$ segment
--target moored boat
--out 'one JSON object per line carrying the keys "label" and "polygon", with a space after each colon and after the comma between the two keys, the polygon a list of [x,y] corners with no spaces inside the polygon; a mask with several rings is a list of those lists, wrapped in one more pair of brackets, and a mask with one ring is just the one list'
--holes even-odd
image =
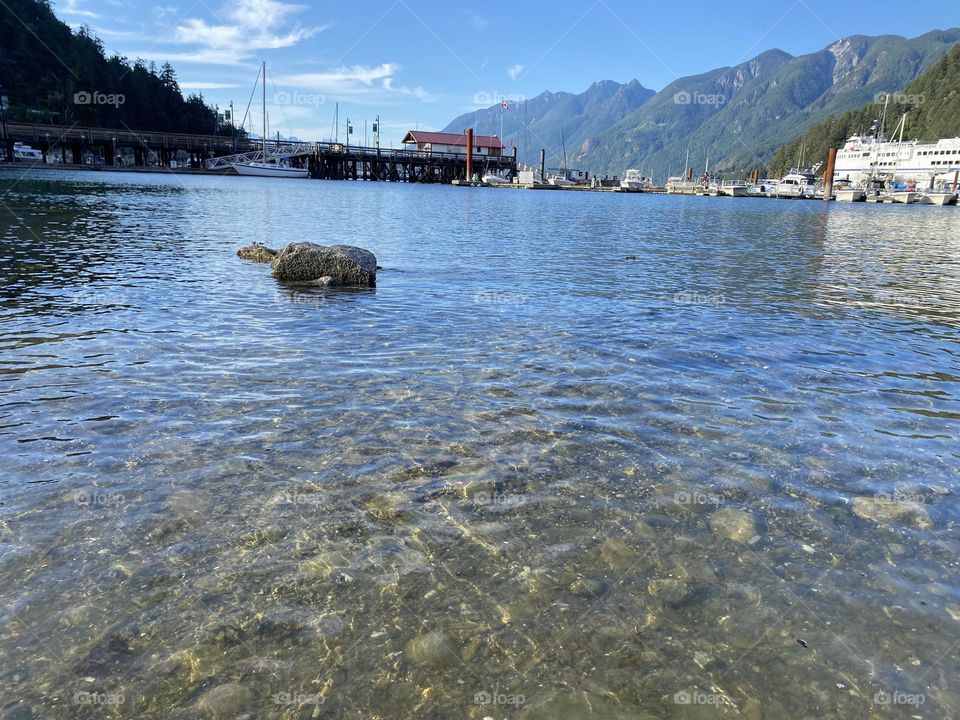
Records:
{"label": "moored boat", "polygon": [[637,169],[627,169],[624,177],[620,182],[620,188],[622,191],[639,192],[650,189],[653,184],[651,178],[642,175],[641,171]]}
{"label": "moored boat", "polygon": [[13,148],[14,160],[17,162],[28,162],[43,163],[43,154],[41,150],[32,148],[32,147],[21,142],[15,142]]}
{"label": "moored boat", "polygon": [[295,167],[289,157],[278,156],[270,158],[267,150],[266,129],[267,125],[266,108],[266,64],[264,60],[261,69],[263,87],[262,102],[263,124],[261,160],[231,163],[238,175],[249,176],[283,178],[304,179],[309,177],[309,170],[305,168]]}
{"label": "moored boat", "polygon": [[815,174],[818,166],[813,168],[792,168],[789,173],[777,182],[775,193],[778,198],[798,199],[813,198],[815,194],[816,178]]}
{"label": "moored boat", "polygon": [[920,204],[926,204],[944,206],[956,204],[958,200],[958,193],[947,190],[942,190],[938,191],[932,190],[921,194],[917,200]]}
{"label": "moored boat", "polygon": [[840,188],[834,191],[835,197],[838,202],[863,202],[866,198],[866,192],[861,188],[849,187],[851,188]]}
{"label": "moored boat", "polygon": [[284,165],[280,162],[276,163],[264,162],[250,162],[248,163],[234,163],[233,167],[239,175],[265,177],[305,178],[309,177],[309,171],[305,168],[299,168],[288,165]]}

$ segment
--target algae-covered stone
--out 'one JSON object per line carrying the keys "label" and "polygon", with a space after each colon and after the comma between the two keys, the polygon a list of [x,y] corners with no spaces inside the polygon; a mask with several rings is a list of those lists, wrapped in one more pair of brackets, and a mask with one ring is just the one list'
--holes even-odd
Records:
{"label": "algae-covered stone", "polygon": [[215,720],[232,720],[241,713],[250,709],[254,701],[254,695],[252,691],[238,683],[228,683],[212,689],[203,694],[198,701],[198,709],[202,714]]}
{"label": "algae-covered stone", "polygon": [[870,520],[879,524],[888,524],[897,522],[908,521],[923,530],[932,527],[932,521],[923,506],[919,502],[878,497],[858,497],[853,499],[852,508],[855,515],[864,519]]}
{"label": "algae-covered stone", "polygon": [[339,285],[347,286],[374,287],[376,283],[376,257],[369,251],[358,247],[343,245],[324,246],[309,242],[291,243],[279,252],[273,262],[273,276],[282,282],[313,282],[323,278],[331,278]]}
{"label": "algae-covered stone", "polygon": [[259,242],[256,242],[251,245],[241,248],[237,251],[237,256],[242,259],[260,263],[269,263],[273,261],[277,255],[277,251],[270,248]]}
{"label": "algae-covered stone", "polygon": [[733,508],[724,508],[713,513],[710,517],[709,522],[712,532],[717,535],[738,543],[746,543],[757,534],[754,521],[751,515],[741,510]]}
{"label": "algae-covered stone", "polygon": [[415,638],[408,642],[405,649],[407,656],[416,663],[432,667],[443,667],[455,665],[460,661],[459,653],[453,640],[445,633],[441,631],[431,631]]}

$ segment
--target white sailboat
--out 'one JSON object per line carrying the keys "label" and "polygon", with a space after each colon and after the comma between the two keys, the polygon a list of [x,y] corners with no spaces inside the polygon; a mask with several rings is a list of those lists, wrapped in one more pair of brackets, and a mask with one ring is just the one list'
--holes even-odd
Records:
{"label": "white sailboat", "polygon": [[309,177],[309,170],[305,168],[294,167],[289,157],[277,157],[268,162],[266,131],[266,65],[264,60],[261,70],[263,84],[262,105],[263,118],[262,139],[262,152],[263,160],[238,163],[231,165],[239,175],[265,177],[298,178],[302,179]]}
{"label": "white sailboat", "polygon": [[562,141],[564,166],[561,172],[556,173],[548,178],[548,184],[559,187],[572,187],[576,185],[576,183],[567,177],[567,158],[565,146],[565,137],[562,123],[561,126],[561,137]]}
{"label": "white sailboat", "polygon": [[665,186],[668,194],[687,194],[691,195],[696,193],[700,186],[699,183],[695,182],[691,179],[689,179],[692,172],[689,166],[689,148],[686,152],[683,175],[681,176],[672,176],[668,178]]}

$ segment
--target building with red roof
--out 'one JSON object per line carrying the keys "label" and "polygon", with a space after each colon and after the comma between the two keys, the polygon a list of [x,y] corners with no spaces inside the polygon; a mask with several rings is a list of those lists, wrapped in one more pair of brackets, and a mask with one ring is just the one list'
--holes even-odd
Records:
{"label": "building with red roof", "polygon": [[[466,155],[466,135],[464,134],[410,130],[401,142],[410,149],[439,153],[450,153]],[[504,146],[498,137],[478,135],[474,134],[473,139],[474,146],[473,151],[473,156],[489,156],[498,157],[504,155]]]}

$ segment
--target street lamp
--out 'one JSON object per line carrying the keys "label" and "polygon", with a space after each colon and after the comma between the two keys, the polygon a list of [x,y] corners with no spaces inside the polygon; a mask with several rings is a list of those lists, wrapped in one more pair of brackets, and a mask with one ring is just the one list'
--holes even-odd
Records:
{"label": "street lamp", "polygon": [[346,147],[349,148],[349,143],[350,135],[352,134],[353,130],[351,123],[349,118],[347,118],[346,123]]}
{"label": "street lamp", "polygon": [[9,104],[4,88],[0,85],[0,125],[2,125],[3,156],[5,160],[12,161],[10,154],[5,117],[4,106]]}
{"label": "street lamp", "polygon": [[375,142],[378,150],[380,146],[380,135],[379,131],[380,123],[379,115],[377,115],[372,128],[373,132],[375,136]]}

